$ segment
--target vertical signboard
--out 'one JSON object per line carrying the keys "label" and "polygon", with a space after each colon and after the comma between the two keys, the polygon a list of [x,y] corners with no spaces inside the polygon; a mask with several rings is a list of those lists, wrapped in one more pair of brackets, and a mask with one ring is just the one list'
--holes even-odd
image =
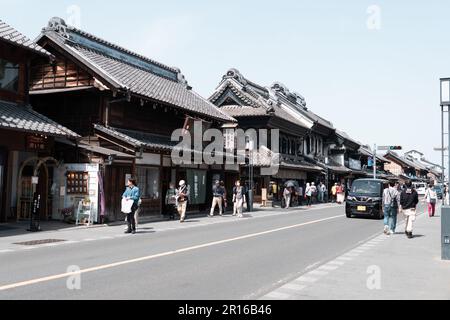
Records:
{"label": "vertical signboard", "polygon": [[196,170],[187,170],[187,182],[190,187],[190,204],[195,205],[204,204],[206,201],[206,171]]}

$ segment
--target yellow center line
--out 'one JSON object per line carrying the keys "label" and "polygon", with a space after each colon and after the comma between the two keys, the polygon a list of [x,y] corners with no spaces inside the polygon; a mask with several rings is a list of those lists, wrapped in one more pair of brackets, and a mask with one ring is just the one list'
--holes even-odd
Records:
{"label": "yellow center line", "polygon": [[129,260],[122,261],[110,264],[97,266],[95,267],[85,269],[75,272],[64,273],[35,279],[2,286],[0,286],[0,291],[3,291],[36,284],[60,279],[70,277],[75,275],[79,275],[117,267],[130,264],[137,263],[163,257],[191,251],[214,246],[247,239],[269,234],[301,227],[344,217],[340,215],[327,218],[279,228],[261,232],[223,240],[207,243],[200,245],[188,247],[180,249],[143,257]]}

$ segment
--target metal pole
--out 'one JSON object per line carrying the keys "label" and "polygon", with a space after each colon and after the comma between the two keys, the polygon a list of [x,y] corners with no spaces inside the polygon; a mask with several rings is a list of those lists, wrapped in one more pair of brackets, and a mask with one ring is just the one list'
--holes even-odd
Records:
{"label": "metal pole", "polygon": [[373,175],[375,180],[377,176],[376,169],[377,171],[377,161],[376,157],[377,153],[377,147],[375,143],[374,148],[373,165]]}
{"label": "metal pole", "polygon": [[249,177],[250,181],[249,186],[249,197],[248,202],[249,208],[249,212],[253,212],[253,151],[254,150],[250,149],[250,153],[249,172]]}
{"label": "metal pole", "polygon": [[441,130],[442,134],[441,138],[442,142],[441,148],[442,146],[441,156],[442,154],[442,183],[446,182],[445,181],[445,163],[444,157],[445,159],[444,142],[444,106],[441,106]]}
{"label": "metal pole", "polygon": [[[448,110],[449,112],[447,112],[448,114],[448,132],[447,132],[449,136],[448,139],[448,149],[449,153],[448,162],[449,160],[448,165],[449,174],[448,177],[450,178],[450,115],[450,110]],[[450,109],[450,107],[448,108]],[[450,183],[450,179],[449,180]]]}

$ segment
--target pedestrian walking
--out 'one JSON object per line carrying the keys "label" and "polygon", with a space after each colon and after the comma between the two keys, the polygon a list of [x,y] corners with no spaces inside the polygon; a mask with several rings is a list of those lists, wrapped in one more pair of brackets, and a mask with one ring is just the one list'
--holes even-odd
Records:
{"label": "pedestrian walking", "polygon": [[213,197],[212,207],[210,213],[210,217],[214,217],[214,214],[216,206],[220,207],[219,208],[219,215],[223,217],[223,202],[225,191],[223,187],[221,186],[220,181],[216,181],[216,182],[212,189]]}
{"label": "pedestrian walking", "polygon": [[318,187],[318,199],[320,203],[324,203],[324,196],[326,192],[326,188],[324,184],[322,183],[324,182],[320,182],[319,186]]}
{"label": "pedestrian walking", "polygon": [[176,204],[178,213],[180,216],[180,223],[184,223],[186,216],[187,206],[189,201],[190,193],[190,188],[183,179],[179,183],[179,187],[176,191]]}
{"label": "pedestrian walking", "polygon": [[406,189],[402,191],[400,202],[401,210],[405,216],[406,220],[406,228],[405,233],[409,239],[413,238],[413,224],[416,219],[417,205],[419,201],[418,194],[412,185],[411,181],[406,182]]}
{"label": "pedestrian walking", "polygon": [[384,217],[384,234],[389,235],[395,234],[396,227],[397,223],[398,210],[400,206],[400,193],[396,187],[395,182],[390,182],[388,187],[384,190],[383,195]]}
{"label": "pedestrian walking", "polygon": [[135,214],[139,204],[140,196],[140,191],[138,187],[135,179],[131,178],[127,182],[127,187],[125,191],[122,196],[122,210],[127,216],[127,224],[128,228],[127,229],[126,234],[136,234],[136,227]]}
{"label": "pedestrian walking", "polygon": [[292,192],[290,188],[286,186],[284,189],[283,195],[285,202],[285,207],[286,209],[290,208],[292,196]]}
{"label": "pedestrian walking", "polygon": [[175,220],[175,214],[177,210],[177,191],[174,183],[170,183],[169,189],[166,193],[165,202],[166,207],[165,209],[166,213],[169,217],[169,220]]}
{"label": "pedestrian walking", "polygon": [[305,195],[307,202],[307,206],[310,207],[312,206],[312,189],[310,184],[308,183],[307,183],[305,191]]}
{"label": "pedestrian walking", "polygon": [[345,192],[344,188],[342,184],[337,184],[336,191],[336,196],[337,200],[336,200],[338,204],[343,204],[345,200]]}
{"label": "pedestrian walking", "polygon": [[245,188],[241,186],[241,185],[240,181],[236,181],[235,186],[233,189],[233,205],[234,203],[233,210],[233,216],[238,216],[239,218],[243,218],[243,204],[246,203]]}
{"label": "pedestrian walking", "polygon": [[336,203],[337,201],[337,189],[338,185],[339,184],[335,183],[332,188],[331,191],[332,199],[332,203]]}
{"label": "pedestrian walking", "polygon": [[438,200],[437,193],[434,186],[430,184],[425,194],[424,201],[425,202],[427,203],[428,213],[428,214],[430,218],[435,216],[436,205]]}

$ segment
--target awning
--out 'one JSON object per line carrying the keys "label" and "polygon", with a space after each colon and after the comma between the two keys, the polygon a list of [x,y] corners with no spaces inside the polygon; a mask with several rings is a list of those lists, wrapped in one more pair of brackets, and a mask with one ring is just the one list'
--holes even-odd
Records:
{"label": "awning", "polygon": [[79,148],[89,152],[98,154],[106,156],[114,156],[117,158],[133,159],[135,156],[120,152],[119,152],[115,150],[109,149],[102,147],[84,144],[79,144],[78,146]]}
{"label": "awning", "polygon": [[295,170],[299,170],[309,172],[322,172],[325,170],[319,166],[313,165],[303,161],[299,162],[288,162],[282,161],[280,165],[280,168],[287,169]]}
{"label": "awning", "polygon": [[38,134],[55,137],[72,138],[79,138],[80,136],[76,133],[41,114],[33,110],[31,106],[24,106],[0,100],[0,128],[26,132]]}
{"label": "awning", "polygon": [[327,168],[332,172],[337,173],[348,174],[352,172],[352,170],[348,168],[343,166],[339,166],[327,165]]}

